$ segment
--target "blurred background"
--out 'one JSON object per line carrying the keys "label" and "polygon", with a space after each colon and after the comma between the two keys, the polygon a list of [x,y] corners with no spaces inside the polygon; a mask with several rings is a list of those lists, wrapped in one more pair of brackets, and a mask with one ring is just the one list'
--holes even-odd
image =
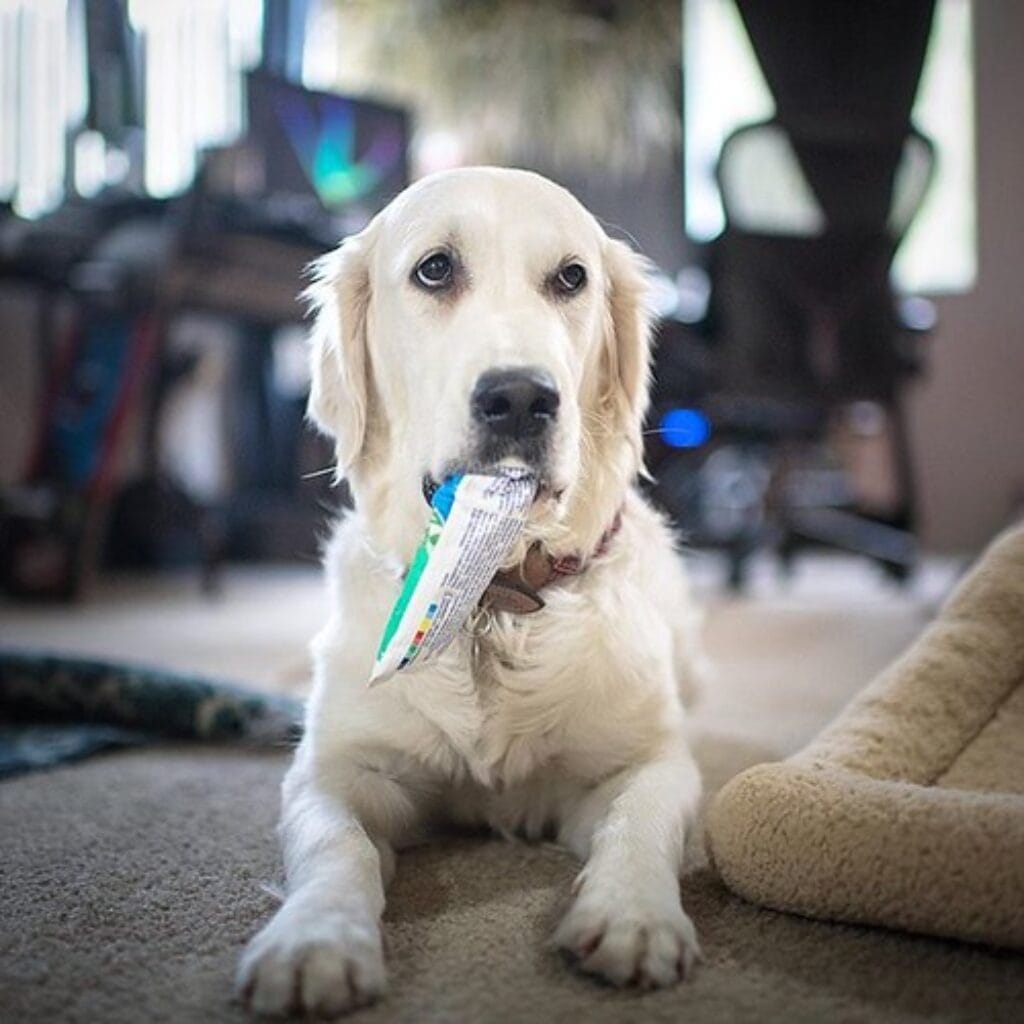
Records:
{"label": "blurred background", "polygon": [[365,222],[410,181],[437,169],[482,162],[531,167],[567,185],[618,235],[653,259],[658,317],[654,395],[646,439],[652,497],[674,518],[690,550],[705,551],[713,586],[747,587],[758,564],[794,572],[812,552],[842,552],[884,580],[911,582],[929,554],[974,554],[1024,506],[1024,269],[1023,139],[1018,126],[1024,8],[1013,0],[790,1],[783,19],[770,1],[744,0],[0,0],[0,551],[6,600],[82,601],[125,572],[182,575],[215,592],[230,564],[314,566],[327,524],[346,495],[330,478],[330,447],[302,423],[308,385],[301,292],[305,264]]}

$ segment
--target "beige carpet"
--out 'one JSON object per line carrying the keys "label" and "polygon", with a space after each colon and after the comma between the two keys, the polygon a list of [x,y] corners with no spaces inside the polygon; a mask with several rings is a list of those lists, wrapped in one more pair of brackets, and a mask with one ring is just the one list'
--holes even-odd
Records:
{"label": "beige carpet", "polygon": [[[23,777],[0,785],[0,1021],[7,1022],[241,1022],[243,1014],[230,1003],[230,979],[241,944],[274,904],[260,886],[279,876],[273,831],[283,755],[178,746],[101,757],[77,767]],[[387,1001],[350,1019],[357,1022],[622,1021],[1018,1021],[1024,1000],[1024,958],[976,947],[865,928],[819,923],[755,908],[726,892],[705,868],[699,840],[693,843],[682,894],[702,936],[707,960],[688,986],[643,996],[619,993],[574,973],[545,945],[576,865],[555,849],[462,837],[403,857],[385,916],[391,987]],[[895,595],[855,563],[813,562],[786,592],[759,576],[751,600],[712,602],[707,635],[720,675],[694,722],[695,740],[711,791],[752,763],[793,753],[920,630],[949,576],[937,571],[914,595]],[[0,639],[154,660],[179,667],[220,671],[276,688],[301,685],[304,642],[315,628],[322,607],[318,582],[310,573],[231,573],[223,600],[202,605],[187,579],[169,584],[107,588],[79,613],[0,608]]]}

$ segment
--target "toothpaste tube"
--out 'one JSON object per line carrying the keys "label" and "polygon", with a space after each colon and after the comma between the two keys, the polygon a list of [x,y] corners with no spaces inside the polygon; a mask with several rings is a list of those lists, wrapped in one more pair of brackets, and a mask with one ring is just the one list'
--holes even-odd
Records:
{"label": "toothpaste tube", "polygon": [[508,469],[496,475],[456,474],[444,480],[431,499],[431,517],[383,633],[369,682],[371,686],[444,650],[464,624],[521,533],[537,489],[536,479],[524,469]]}

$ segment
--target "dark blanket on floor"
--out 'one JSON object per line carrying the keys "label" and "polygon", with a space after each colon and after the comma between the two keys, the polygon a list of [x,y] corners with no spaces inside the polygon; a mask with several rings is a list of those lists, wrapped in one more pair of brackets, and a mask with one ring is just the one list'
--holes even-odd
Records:
{"label": "dark blanket on floor", "polygon": [[0,648],[0,778],[84,757],[99,751],[168,739],[188,739],[286,746],[298,740],[302,702],[288,697],[262,694],[225,681],[142,666],[73,657],[45,652]]}

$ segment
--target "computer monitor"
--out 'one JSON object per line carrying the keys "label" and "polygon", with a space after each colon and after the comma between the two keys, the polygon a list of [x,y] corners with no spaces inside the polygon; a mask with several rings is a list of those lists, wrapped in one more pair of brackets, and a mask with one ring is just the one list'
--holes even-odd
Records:
{"label": "computer monitor", "polygon": [[262,161],[263,191],[273,197],[315,198],[327,212],[350,223],[367,220],[408,184],[408,160],[409,118],[406,110],[374,101],[309,90],[261,71],[248,75],[248,144],[257,150]]}

